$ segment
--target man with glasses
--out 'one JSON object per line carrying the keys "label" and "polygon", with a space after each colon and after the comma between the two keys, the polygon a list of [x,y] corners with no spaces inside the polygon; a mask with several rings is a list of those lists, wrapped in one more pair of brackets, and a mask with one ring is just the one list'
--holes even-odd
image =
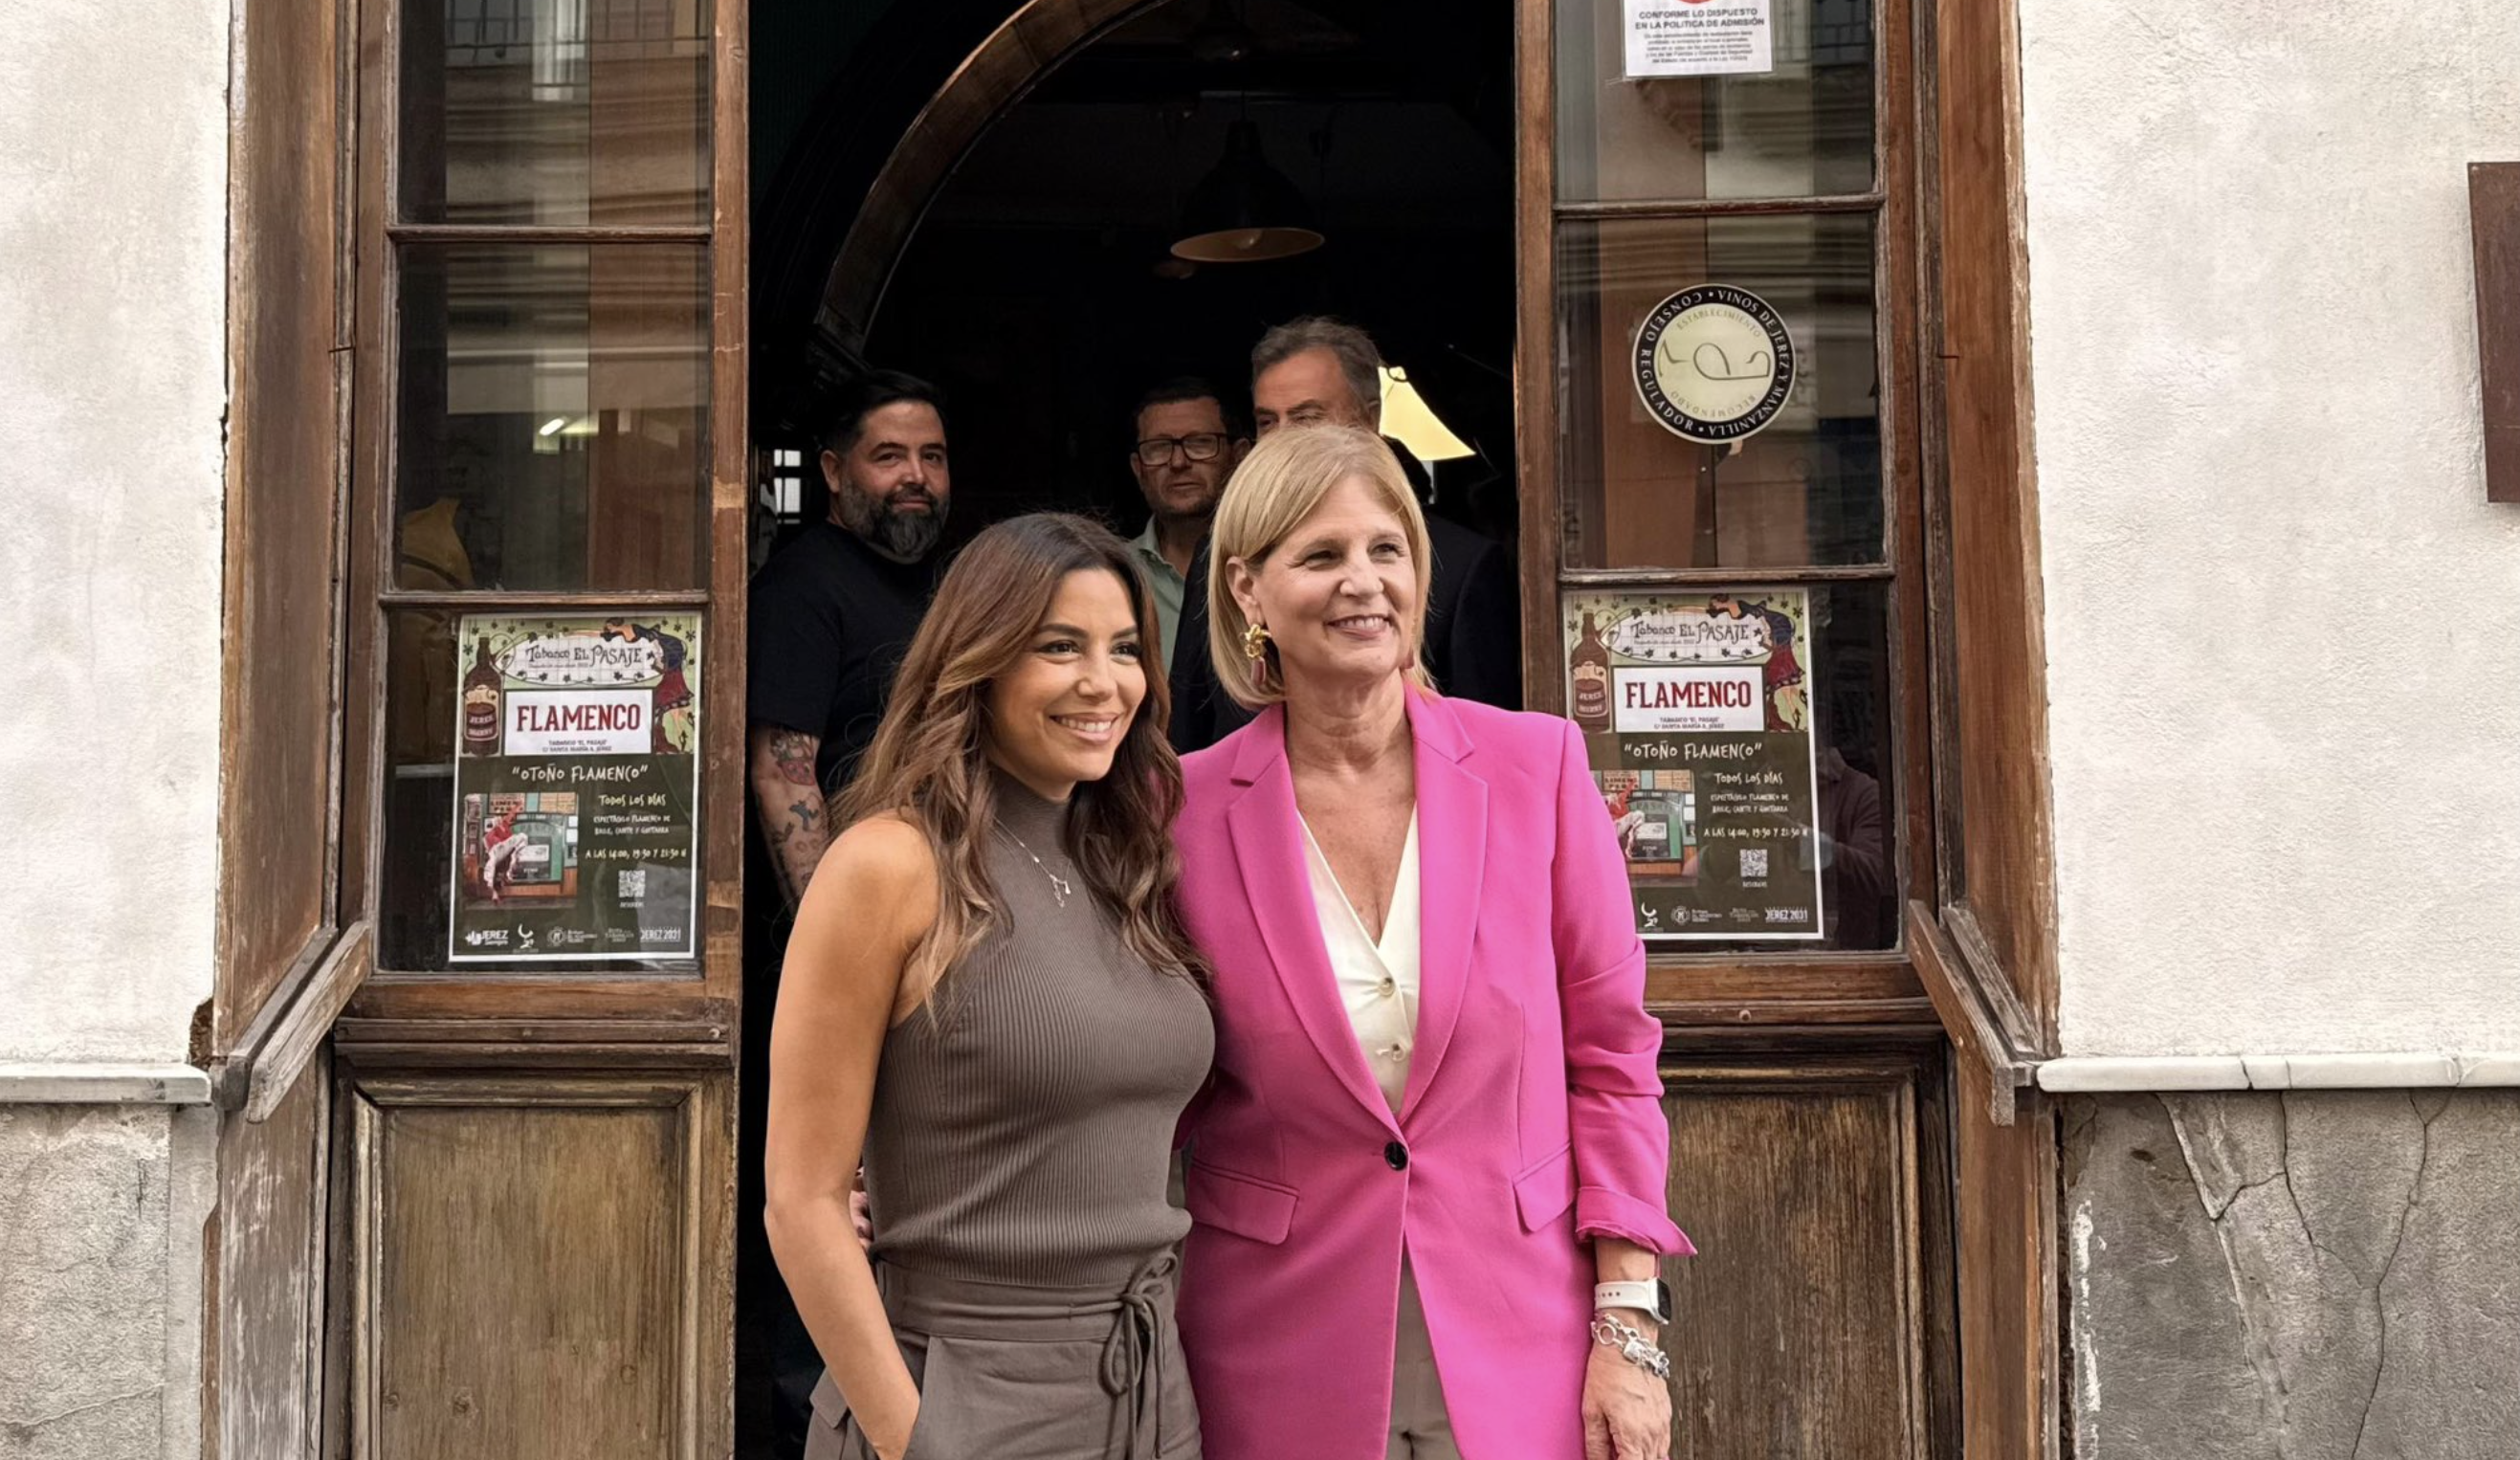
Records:
{"label": "man with glasses", "polygon": [[1205,538],[1225,482],[1250,442],[1230,419],[1224,399],[1208,382],[1192,377],[1180,377],[1153,388],[1139,403],[1130,466],[1151,514],[1145,529],[1131,544],[1150,584],[1157,607],[1166,668],[1177,655],[1187,577]]}

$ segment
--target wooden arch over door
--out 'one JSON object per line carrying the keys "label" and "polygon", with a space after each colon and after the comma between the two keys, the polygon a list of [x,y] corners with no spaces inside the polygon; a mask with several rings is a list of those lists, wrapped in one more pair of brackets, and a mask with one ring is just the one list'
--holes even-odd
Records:
{"label": "wooden arch over door", "polygon": [[925,211],[970,149],[993,122],[1067,58],[1106,32],[1168,0],[1026,0],[955,69],[914,119],[877,176],[833,261],[817,313],[818,332],[854,351],[860,347],[901,251]]}

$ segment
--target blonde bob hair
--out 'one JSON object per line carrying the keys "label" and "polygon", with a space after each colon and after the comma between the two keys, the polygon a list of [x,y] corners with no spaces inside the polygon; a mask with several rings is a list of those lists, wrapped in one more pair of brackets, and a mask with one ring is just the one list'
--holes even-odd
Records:
{"label": "blonde bob hair", "polygon": [[1411,684],[1431,691],[1435,688],[1423,661],[1424,617],[1433,562],[1424,519],[1390,445],[1370,430],[1339,425],[1288,425],[1265,434],[1233,475],[1221,496],[1210,532],[1209,651],[1219,684],[1238,704],[1253,710],[1284,700],[1284,679],[1274,643],[1255,661],[1243,649],[1249,622],[1229,586],[1228,563],[1238,558],[1255,571],[1338,484],[1360,479],[1402,525],[1416,580],[1415,601],[1404,627],[1408,663],[1404,676]]}

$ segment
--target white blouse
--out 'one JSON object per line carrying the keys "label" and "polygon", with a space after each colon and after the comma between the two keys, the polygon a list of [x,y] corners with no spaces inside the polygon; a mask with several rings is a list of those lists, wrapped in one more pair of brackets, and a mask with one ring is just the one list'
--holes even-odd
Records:
{"label": "white blouse", "polygon": [[1304,826],[1308,869],[1325,945],[1352,1026],[1377,1084],[1395,1115],[1403,1103],[1414,1048],[1419,987],[1420,902],[1418,818],[1414,807],[1380,940],[1372,938],[1331,870],[1307,822]]}

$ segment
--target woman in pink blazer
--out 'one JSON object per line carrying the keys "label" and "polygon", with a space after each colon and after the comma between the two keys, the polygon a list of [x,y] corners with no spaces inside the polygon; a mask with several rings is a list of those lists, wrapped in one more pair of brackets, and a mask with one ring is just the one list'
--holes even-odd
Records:
{"label": "woman in pink blazer", "polygon": [[1372,1460],[1458,1455],[1473,1460],[1664,1460],[1671,1408],[1657,1338],[1659,1257],[1691,1250],[1666,1213],[1667,1129],[1658,1111],[1660,1027],[1642,1011],[1643,957],[1626,903],[1623,861],[1572,724],[1442,698],[1428,685],[1417,652],[1430,563],[1422,518],[1387,446],[1363,430],[1303,426],[1270,433],[1224,492],[1213,531],[1210,648],[1227,690],[1264,712],[1243,730],[1185,761],[1182,903],[1192,934],[1212,961],[1219,1050],[1211,1087],[1186,1118],[1188,1238],[1179,1316],[1210,1460]]}

